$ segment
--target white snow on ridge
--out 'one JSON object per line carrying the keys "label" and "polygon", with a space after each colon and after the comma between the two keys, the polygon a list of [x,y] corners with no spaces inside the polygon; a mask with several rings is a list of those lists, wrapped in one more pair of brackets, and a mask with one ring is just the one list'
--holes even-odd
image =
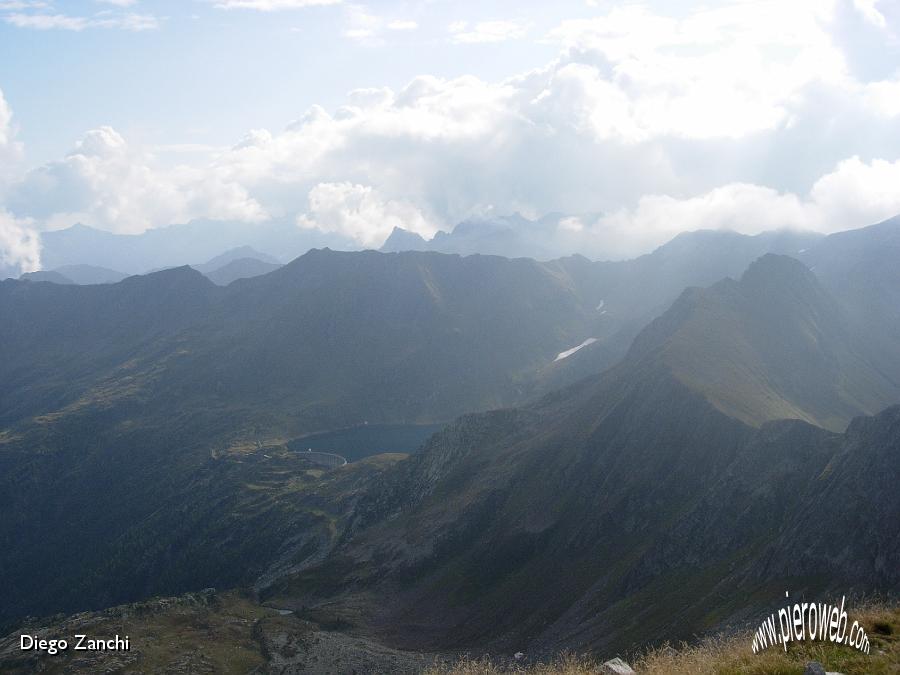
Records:
{"label": "white snow on ridge", "polygon": [[597,342],[597,338],[590,337],[580,344],[572,348],[562,352],[558,354],[554,361],[555,362],[559,361],[566,358],[570,356],[581,349],[596,342]]}

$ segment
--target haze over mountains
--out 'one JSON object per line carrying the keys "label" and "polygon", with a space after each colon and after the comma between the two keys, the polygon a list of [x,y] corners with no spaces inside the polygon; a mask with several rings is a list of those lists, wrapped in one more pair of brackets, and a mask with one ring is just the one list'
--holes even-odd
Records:
{"label": "haze over mountains", "polygon": [[466,649],[552,651],[567,648],[611,653],[648,639],[686,639],[704,627],[749,616],[768,590],[784,585],[799,594],[900,589],[900,462],[900,405],[870,419],[857,419],[843,435],[785,417],[847,422],[839,410],[862,404],[848,393],[884,390],[874,409],[900,399],[897,385],[879,381],[850,344],[841,312],[807,269],[793,259],[768,255],[753,263],[738,283],[728,279],[708,289],[688,289],[669,311],[642,332],[621,364],[526,407],[462,417],[361,500],[343,540],[328,558],[267,591],[279,607],[298,597],[311,617],[319,604],[332,620],[356,625],[394,645],[423,650]]}
{"label": "haze over mountains", "polygon": [[82,225],[76,225],[66,229],[41,233],[41,260],[43,269],[55,269],[65,265],[83,264],[114,269],[129,274],[142,274],[154,269],[192,264],[209,260],[227,250],[248,246],[285,262],[315,247],[357,248],[351,241],[337,235],[299,228],[291,222],[274,221],[252,225],[241,222],[197,220],[189,223],[148,230],[140,235],[115,234]]}
{"label": "haze over mountains", "polygon": [[[266,274],[282,266],[275,258],[245,245],[226,251],[204,263],[190,265],[217,285],[224,286],[238,279],[249,278]],[[129,276],[115,270],[89,265],[67,265],[51,270],[44,270],[22,274],[19,279],[29,281],[46,281],[52,283],[86,285],[115,283]],[[167,268],[161,268],[149,272],[157,272]]]}
{"label": "haze over mountains", "polygon": [[[359,245],[348,238],[314,229],[301,228],[290,222],[274,221],[253,225],[233,221],[197,221],[149,230],[139,235],[116,234],[80,225],[41,234],[41,271],[57,271],[78,266],[117,270],[119,274],[139,274],[189,264],[206,273],[211,270],[198,268],[198,260],[221,266],[216,259],[226,251],[248,250],[247,256],[271,263],[287,262],[313,248],[329,247],[340,250],[359,250]],[[384,252],[427,251],[465,255],[480,254],[510,257],[527,257],[545,261],[576,254],[595,260],[614,259],[598,239],[594,240],[589,234],[572,228],[574,222],[589,221],[596,216],[577,217],[554,213],[532,220],[515,213],[511,215],[474,218],[459,223],[449,231],[438,231],[430,241],[397,226],[379,249]],[[801,249],[823,235],[793,232],[780,235],[793,238]],[[0,279],[20,276],[16,269],[0,267]],[[104,283],[109,280],[93,281],[95,275],[83,281],[73,278],[74,283]],[[777,235],[765,233],[760,237],[767,239]],[[727,236],[735,234],[724,229],[721,234]]]}
{"label": "haze over mountains", "polygon": [[469,255],[477,253],[515,257],[530,257],[543,261],[566,256],[577,252],[589,258],[599,260],[611,258],[609,251],[604,250],[602,243],[583,232],[582,220],[590,221],[597,216],[576,217],[557,213],[552,213],[534,220],[515,213],[508,216],[475,218],[461,222],[449,231],[439,231],[429,240],[396,226],[380,250],[387,252],[394,252],[408,250],[431,251]]}
{"label": "haze over mountains", "polygon": [[[104,285],[82,286],[7,280],[0,285],[0,401],[0,542],[0,566],[22,581],[5,598],[0,619],[11,625],[25,615],[72,611],[213,586],[251,585],[265,600],[396,647],[420,649],[616,649],[663,638],[682,638],[749,615],[790,586],[810,593],[834,590],[898,592],[900,501],[897,491],[900,385],[899,218],[870,228],[839,235],[688,233],[633,261],[593,262],[578,255],[550,261],[425,252],[310,252],[271,272],[218,286],[194,269],[179,267]],[[450,423],[411,458],[375,456],[323,474],[286,445],[310,432],[381,423],[408,424]],[[853,519],[839,507],[853,502]]]}

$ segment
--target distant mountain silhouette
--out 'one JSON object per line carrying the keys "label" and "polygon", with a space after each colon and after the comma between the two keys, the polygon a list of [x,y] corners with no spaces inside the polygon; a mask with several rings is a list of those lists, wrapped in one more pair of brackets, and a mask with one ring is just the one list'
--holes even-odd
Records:
{"label": "distant mountain silhouette", "polygon": [[39,282],[41,281],[64,285],[76,283],[73,280],[59,272],[50,270],[52,271],[39,271],[21,274],[20,279],[24,281]]}
{"label": "distant mountain silhouette", "polygon": [[87,265],[66,265],[53,270],[70,279],[75,283],[81,285],[116,283],[124,279],[127,275],[112,269]]}
{"label": "distant mountain silhouette", "polygon": [[251,259],[267,263],[271,265],[280,265],[277,259],[270,255],[260,252],[249,246],[241,246],[229,250],[214,257],[205,263],[191,265],[196,269],[205,275],[220,269],[226,265],[237,260]]}
{"label": "distant mountain silhouette", "polygon": [[211,280],[218,285],[225,286],[237,280],[260,276],[279,269],[282,265],[278,263],[270,263],[251,257],[246,257],[233,260],[205,274]]}
{"label": "distant mountain silhouette", "polygon": [[356,248],[352,241],[336,235],[323,233],[316,230],[302,230],[290,221],[275,221],[250,225],[240,222],[199,220],[188,223],[153,229],[138,235],[119,235],[82,225],[41,234],[41,263],[46,270],[74,264],[98,266],[122,271],[129,274],[142,274],[150,270],[195,263],[218,255],[224,250],[247,246],[271,254],[276,253],[285,261],[316,247]]}

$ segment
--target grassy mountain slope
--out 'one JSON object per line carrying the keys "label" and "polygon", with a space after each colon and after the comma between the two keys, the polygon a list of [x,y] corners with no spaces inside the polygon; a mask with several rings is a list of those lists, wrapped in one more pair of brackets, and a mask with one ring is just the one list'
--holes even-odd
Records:
{"label": "grassy mountain slope", "polygon": [[[867,383],[834,304],[796,260],[764,257],[738,282],[728,281],[705,291],[688,291],[670,312],[645,330],[621,365],[526,407],[464,417],[430,441],[422,453],[399,465],[361,500],[340,545],[321,566],[307,569],[268,590],[279,605],[317,608],[395,645],[409,648],[553,651],[565,647],[604,652],[662,638],[684,639],[725,622],[742,620],[782,597],[785,584],[800,595],[842,590],[897,592],[900,587],[897,474],[899,408],[891,408],[838,434],[796,419],[761,423],[790,409],[825,418],[833,405],[847,402],[846,393]],[[824,370],[832,360],[846,371]],[[814,504],[834,506],[810,512]],[[722,394],[744,392],[739,400]]]}
{"label": "grassy mountain slope", "polygon": [[[551,263],[422,253],[340,253],[313,251],[270,274],[217,287],[193,269],[179,268],[103,286],[84,287],[7,281],[0,288],[0,493],[0,565],[22,579],[2,607],[4,621],[26,613],[92,607],[210,585],[270,581],[328,551],[321,524],[343,537],[347,502],[337,499],[326,520],[298,515],[317,482],[291,487],[298,468],[286,457],[260,480],[272,452],[293,435],[363,423],[441,421],[464,412],[519,403],[551,385],[564,385],[603,368],[642,316],[685,281],[702,277],[721,263],[703,267],[692,253],[665,273],[647,275],[647,287],[608,274],[609,267],[575,257]],[[589,380],[521,411],[470,418],[434,441],[442,448],[398,468],[349,521],[342,561],[326,578],[341,582],[386,512],[424,509],[409,526],[410,542],[389,531],[398,568],[451,591],[428,595],[423,585],[397,595],[438,641],[447,625],[428,614],[449,607],[451,617],[466,617],[472,597],[484,596],[486,621],[515,597],[524,616],[539,605],[551,608],[523,624],[532,634],[555,640],[545,621],[559,619],[600,577],[602,567],[629,566],[644,536],[663,534],[660,508],[683,514],[703,485],[696,465],[726,466],[758,432],[721,411],[738,409],[716,392],[714,379],[676,346],[707,306],[726,312],[733,330],[699,330],[699,337],[717,336],[721,364],[736,333],[755,349],[773,336],[747,329],[764,320],[785,328],[789,345],[822,347],[801,373],[811,386],[775,378],[794,359],[748,361],[748,422],[782,415],[787,405],[818,421],[869,410],[879,369],[847,373],[847,367],[871,362],[852,332],[830,318],[828,301],[807,279],[796,302],[813,308],[795,321],[785,321],[739,281],[724,284],[745,289],[732,298],[718,289],[679,320],[664,354],[633,358],[600,380]],[[555,577],[545,575],[565,549],[601,537],[621,537],[622,549],[586,545],[560,592],[550,594]],[[366,567],[366,584],[399,584],[393,563]],[[832,436],[808,434],[810,467],[824,461]],[[588,337],[599,341],[553,366],[553,358]],[[821,374],[817,364],[829,354],[839,354],[843,370]],[[268,504],[259,486],[294,496]],[[448,634],[461,642],[471,639],[480,624]],[[743,241],[727,265],[735,265],[748,250]],[[771,409],[758,407],[771,394],[780,398]],[[298,544],[305,552],[281,539],[285,527]],[[525,571],[507,561],[535,559]],[[808,393],[821,385],[824,404]]]}
{"label": "grassy mountain slope", "polygon": [[[432,421],[515,399],[529,371],[589,330],[583,326],[594,318],[564,278],[533,262],[479,257],[465,259],[436,255],[341,254],[320,250],[271,274],[218,287],[191,268],[178,268],[102,286],[65,286],[9,280],[0,285],[0,360],[0,567],[20,581],[4,600],[0,621],[30,613],[90,607],[215,584],[250,583],[282,556],[283,536],[299,537],[306,531],[318,550],[317,519],[295,518],[291,501],[274,503],[260,526],[257,463],[291,436],[362,423]],[[290,493],[295,467],[289,462],[267,479]],[[298,498],[319,486],[297,485]]]}
{"label": "grassy mountain slope", "polygon": [[797,418],[834,430],[842,430],[851,416],[862,413],[871,414],[900,399],[900,388],[867,359],[865,345],[857,345],[847,317],[812,273],[796,260],[782,256],[767,255],[750,266],[738,283],[728,279],[707,289],[693,289],[685,293],[667,313],[655,320],[633,345],[629,359],[655,358],[665,363],[680,379],[704,394],[725,412],[752,425],[775,419]]}

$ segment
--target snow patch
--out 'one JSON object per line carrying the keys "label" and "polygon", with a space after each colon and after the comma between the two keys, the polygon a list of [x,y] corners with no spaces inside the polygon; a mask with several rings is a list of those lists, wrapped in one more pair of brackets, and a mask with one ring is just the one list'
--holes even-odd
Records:
{"label": "snow patch", "polygon": [[602,300],[602,298],[596,308],[599,311],[603,309],[605,305],[605,300]]}
{"label": "snow patch", "polygon": [[596,342],[597,342],[597,338],[590,337],[580,344],[572,348],[562,352],[558,354],[554,361],[555,362],[559,361],[568,357],[575,353],[581,349]]}

